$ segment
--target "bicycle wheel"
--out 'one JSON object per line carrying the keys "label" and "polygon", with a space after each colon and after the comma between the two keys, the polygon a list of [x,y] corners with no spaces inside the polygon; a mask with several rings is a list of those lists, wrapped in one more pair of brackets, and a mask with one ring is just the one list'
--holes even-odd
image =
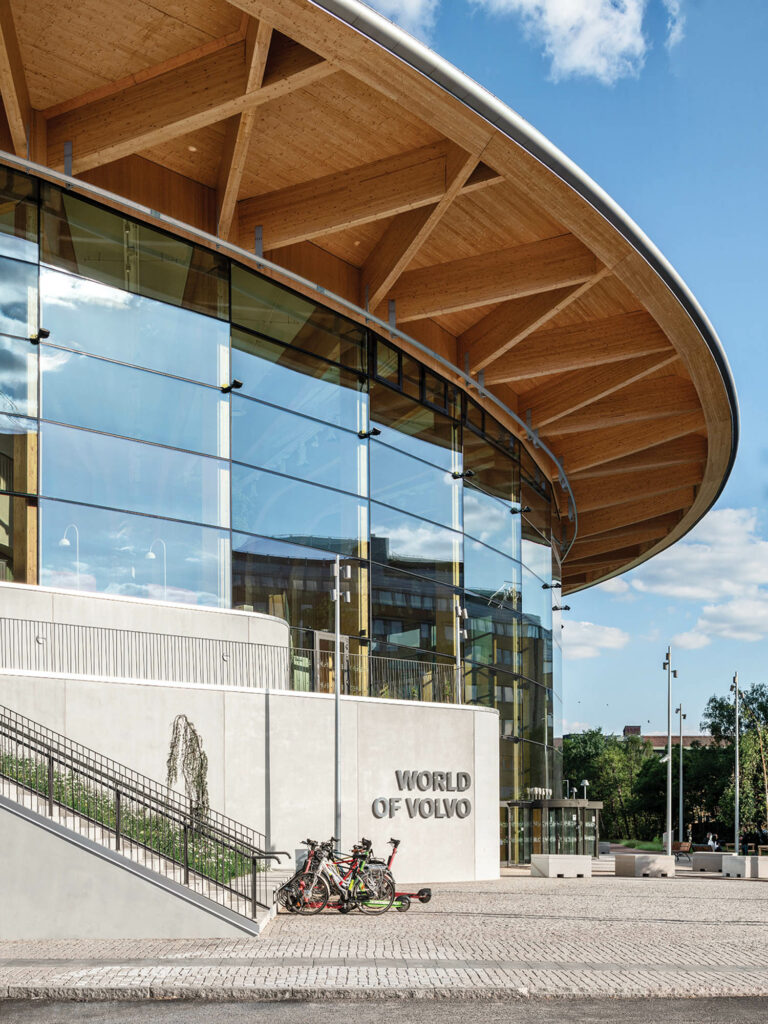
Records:
{"label": "bicycle wheel", "polygon": [[360,880],[361,884],[357,897],[357,905],[362,912],[369,914],[381,914],[389,910],[395,900],[395,886],[391,879],[384,875],[364,873]]}
{"label": "bicycle wheel", "polygon": [[314,873],[310,873],[300,887],[294,905],[295,909],[299,914],[308,915],[319,913],[326,907],[330,896],[329,885],[324,877]]}

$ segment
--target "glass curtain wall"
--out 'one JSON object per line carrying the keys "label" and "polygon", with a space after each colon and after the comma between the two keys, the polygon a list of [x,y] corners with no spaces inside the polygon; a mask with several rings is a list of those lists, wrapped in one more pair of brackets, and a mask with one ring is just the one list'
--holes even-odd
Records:
{"label": "glass curtain wall", "polygon": [[351,693],[467,702],[500,710],[503,800],[533,786],[559,791],[560,763],[553,744],[561,729],[559,590],[559,526],[550,487],[531,454],[480,405],[427,367],[357,323],[223,257],[46,183],[0,168],[0,571],[3,579],[172,601],[249,609],[287,618],[296,651],[321,656],[333,631],[332,566],[337,554],[351,570],[351,602],[341,607]]}

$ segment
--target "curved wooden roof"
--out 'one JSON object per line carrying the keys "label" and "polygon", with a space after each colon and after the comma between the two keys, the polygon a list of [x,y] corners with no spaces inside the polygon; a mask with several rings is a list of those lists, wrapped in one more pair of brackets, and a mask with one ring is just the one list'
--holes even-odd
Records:
{"label": "curved wooden roof", "polygon": [[[0,148],[63,172],[71,145],[72,174],[251,250],[259,233],[266,258],[387,319],[393,309],[398,328],[447,362],[467,372],[525,422],[561,461],[575,496],[579,530],[564,566],[564,591],[573,591],[636,565],[684,534],[714,503],[730,471],[737,445],[738,413],[731,373],[713,330],[690,292],[652,244],[605,194],[521,118],[427,49],[355,0],[134,0],[129,6],[114,0],[13,0],[0,6],[0,85],[6,117],[0,117]],[[545,458],[560,497],[556,466]]]}

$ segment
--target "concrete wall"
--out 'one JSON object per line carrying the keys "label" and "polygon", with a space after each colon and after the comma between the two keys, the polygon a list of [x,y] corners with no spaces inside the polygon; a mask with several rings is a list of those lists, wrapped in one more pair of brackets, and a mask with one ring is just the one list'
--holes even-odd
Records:
{"label": "concrete wall", "polygon": [[[200,730],[208,754],[211,807],[270,835],[273,848],[294,851],[306,836],[322,840],[334,832],[334,698],[328,695],[232,688],[160,684],[1,673],[0,702],[157,780],[163,780],[173,717],[184,712]],[[398,879],[417,881],[467,880],[498,877],[499,730],[496,710],[348,697],[341,700],[342,844],[347,847],[362,835],[372,838],[380,856],[390,836],[403,840],[396,862]],[[422,773],[411,785],[396,772]]]}
{"label": "concrete wall", "polygon": [[88,849],[87,841],[71,842],[26,816],[22,817],[0,805],[0,939],[116,938],[244,938],[249,934],[227,920],[226,916],[209,912],[180,895],[173,883],[151,884],[132,866],[123,866]]}

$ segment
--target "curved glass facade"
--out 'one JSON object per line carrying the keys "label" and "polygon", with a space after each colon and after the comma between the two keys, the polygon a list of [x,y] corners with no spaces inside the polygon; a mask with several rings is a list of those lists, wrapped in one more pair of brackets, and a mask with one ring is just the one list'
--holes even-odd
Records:
{"label": "curved glass facade", "polygon": [[[0,169],[0,572],[8,580],[266,612],[289,620],[296,649],[322,656],[333,628],[332,567],[337,553],[351,569],[351,601],[342,606],[342,628],[350,661],[348,688],[363,695],[455,699],[500,709],[502,800],[521,799],[532,786],[559,791],[560,769],[552,740],[560,730],[560,628],[552,609],[560,528],[548,483],[527,449],[472,398],[370,330],[222,256],[50,185]],[[422,666],[418,693],[396,682]],[[381,665],[404,666],[384,680]]]}

